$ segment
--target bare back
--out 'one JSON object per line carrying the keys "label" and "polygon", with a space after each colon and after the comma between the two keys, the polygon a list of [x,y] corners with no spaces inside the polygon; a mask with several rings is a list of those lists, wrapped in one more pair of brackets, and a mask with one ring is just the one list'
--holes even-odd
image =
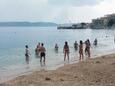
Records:
{"label": "bare back", "polygon": [[40,49],[40,51],[41,53],[46,51],[45,47],[41,46]]}

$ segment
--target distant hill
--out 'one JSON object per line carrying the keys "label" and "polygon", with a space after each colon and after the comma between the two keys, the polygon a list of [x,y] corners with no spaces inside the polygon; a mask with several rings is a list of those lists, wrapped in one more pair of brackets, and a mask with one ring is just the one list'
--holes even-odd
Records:
{"label": "distant hill", "polygon": [[0,22],[0,27],[5,27],[9,26],[7,27],[12,26],[26,26],[24,27],[28,26],[39,27],[46,27],[57,26],[57,24],[56,23],[48,22]]}

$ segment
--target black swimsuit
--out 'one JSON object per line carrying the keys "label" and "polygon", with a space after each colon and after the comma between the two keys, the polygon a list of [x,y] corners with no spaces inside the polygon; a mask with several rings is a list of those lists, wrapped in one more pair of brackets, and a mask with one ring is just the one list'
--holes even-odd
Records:
{"label": "black swimsuit", "polygon": [[41,52],[40,56],[43,57],[45,57],[45,53],[43,52]]}

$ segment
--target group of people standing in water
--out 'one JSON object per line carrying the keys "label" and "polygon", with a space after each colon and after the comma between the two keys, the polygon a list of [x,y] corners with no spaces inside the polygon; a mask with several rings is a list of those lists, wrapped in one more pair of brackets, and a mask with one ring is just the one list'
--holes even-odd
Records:
{"label": "group of people standing in water", "polygon": [[[43,43],[40,44],[39,42],[35,50],[35,54],[40,57],[40,62],[44,61],[42,62],[46,63],[45,62],[46,53],[45,55],[46,50]],[[28,48],[28,45],[24,46],[26,47],[25,51],[25,55],[26,59],[25,59],[28,65],[29,63],[29,56],[31,55]]]}
{"label": "group of people standing in water", "polygon": [[[90,49],[91,45],[89,39],[87,39],[83,44],[83,42],[84,41],[80,40],[79,45],[76,40],[74,44],[74,49],[77,50],[79,49],[79,60],[83,60],[84,58],[84,52],[83,54],[84,49],[84,45],[85,43],[85,54],[89,56],[88,57],[92,56],[90,54]],[[64,58],[64,62],[66,58],[67,57],[69,61],[69,54],[70,52],[68,42],[66,40],[64,47],[63,46]],[[97,44],[97,43],[96,42],[96,44]]]}
{"label": "group of people standing in water", "polygon": [[[90,48],[91,46],[90,41],[88,38],[84,43],[81,39],[78,45],[77,41],[75,41],[74,46],[75,51],[79,50],[79,60],[83,60],[84,58],[84,46],[85,48],[85,54],[90,58],[91,57],[90,52]],[[35,54],[40,57],[40,62],[44,62],[45,64],[46,56],[46,50],[43,43],[38,43],[38,44],[35,49]],[[70,51],[68,42],[66,40],[63,48],[64,58],[64,62],[66,59],[67,58],[69,62],[69,55]],[[25,49],[26,47],[25,52],[25,56],[26,58],[25,59],[28,65],[29,63],[29,56],[31,55],[28,48],[28,44],[27,46],[26,44]],[[59,52],[58,51],[58,49],[59,47],[57,43],[55,45],[55,51]],[[97,44],[97,39],[95,39],[93,44],[96,46]]]}

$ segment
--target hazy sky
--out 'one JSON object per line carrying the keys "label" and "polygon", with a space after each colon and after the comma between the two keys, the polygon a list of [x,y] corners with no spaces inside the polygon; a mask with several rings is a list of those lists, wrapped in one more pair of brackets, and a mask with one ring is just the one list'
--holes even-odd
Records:
{"label": "hazy sky", "polygon": [[115,13],[115,0],[0,0],[0,21],[46,21],[60,23],[78,22],[83,22],[81,21],[90,22],[91,20],[91,19],[106,15],[104,14],[108,14]]}

